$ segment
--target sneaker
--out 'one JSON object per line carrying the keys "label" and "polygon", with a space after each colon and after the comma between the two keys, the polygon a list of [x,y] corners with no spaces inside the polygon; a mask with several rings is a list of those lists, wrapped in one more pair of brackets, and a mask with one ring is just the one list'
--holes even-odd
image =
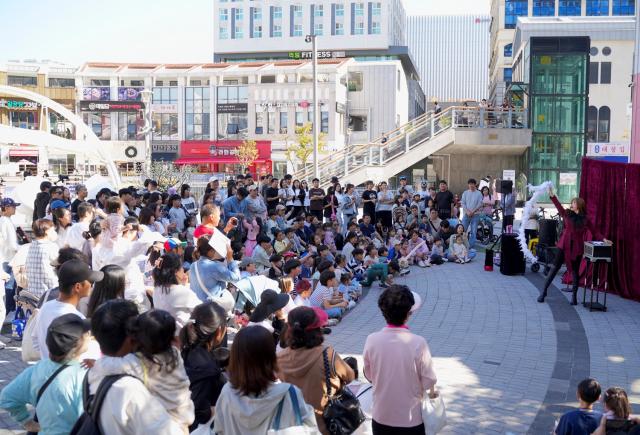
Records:
{"label": "sneaker", "polygon": [[0,350],[5,349],[6,345],[4,342],[0,341]]}
{"label": "sneaker", "polygon": [[464,261],[464,263],[468,263],[472,260],[470,258],[466,258]]}
{"label": "sneaker", "polygon": [[335,326],[339,323],[339,319],[333,318],[327,320],[327,326]]}
{"label": "sneaker", "polygon": [[352,300],[350,300],[347,309],[349,310],[353,309],[356,305],[356,302]]}
{"label": "sneaker", "polygon": [[419,262],[418,260],[418,266],[423,268],[427,266],[426,265],[424,261],[420,260]]}
{"label": "sneaker", "polygon": [[457,258],[456,263],[461,264],[465,263],[464,262],[463,260],[459,259],[458,260]]}
{"label": "sneaker", "polygon": [[402,269],[399,273],[400,276],[404,276],[409,274],[410,272],[410,270],[408,269]]}
{"label": "sneaker", "polygon": [[433,264],[429,261],[427,262],[425,262],[425,266],[427,267],[431,267],[432,265]]}
{"label": "sneaker", "polygon": [[443,262],[448,262],[449,261],[448,258],[442,258]]}

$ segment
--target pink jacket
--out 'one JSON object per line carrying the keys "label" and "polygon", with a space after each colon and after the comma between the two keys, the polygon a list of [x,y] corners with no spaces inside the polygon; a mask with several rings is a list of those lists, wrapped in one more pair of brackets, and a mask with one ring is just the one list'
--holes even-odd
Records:
{"label": "pink jacket", "polygon": [[260,232],[260,227],[255,219],[250,223],[249,223],[245,220],[243,220],[243,224],[244,226],[247,231],[247,239],[252,241],[256,241],[257,237]]}

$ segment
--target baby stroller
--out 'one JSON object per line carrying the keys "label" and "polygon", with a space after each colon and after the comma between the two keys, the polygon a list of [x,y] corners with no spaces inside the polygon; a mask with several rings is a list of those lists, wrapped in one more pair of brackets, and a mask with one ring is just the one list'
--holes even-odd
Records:
{"label": "baby stroller", "polygon": [[40,298],[23,289],[15,298],[16,302],[16,311],[14,319],[12,323],[12,338],[15,340],[22,340],[24,331],[26,327],[27,322],[38,306]]}
{"label": "baby stroller", "polygon": [[551,266],[554,262],[557,254],[557,249],[556,247],[558,235],[558,221],[554,219],[541,219],[539,222],[539,235],[537,239],[530,240],[530,249],[534,255],[538,258],[537,262],[532,264],[531,267],[532,272],[536,273],[540,271],[541,263],[544,267],[544,271],[545,275],[549,273]]}

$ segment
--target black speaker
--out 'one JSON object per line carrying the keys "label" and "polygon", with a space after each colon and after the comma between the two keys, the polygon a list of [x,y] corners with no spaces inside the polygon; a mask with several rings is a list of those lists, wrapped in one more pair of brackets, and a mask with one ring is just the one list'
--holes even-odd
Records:
{"label": "black speaker", "polygon": [[539,221],[539,243],[547,247],[552,247],[556,246],[557,234],[557,222],[552,219],[543,219]]}
{"label": "black speaker", "polygon": [[524,255],[521,250],[519,244],[516,234],[507,233],[502,235],[500,266],[500,272],[505,275],[511,275],[524,274],[526,266]]}

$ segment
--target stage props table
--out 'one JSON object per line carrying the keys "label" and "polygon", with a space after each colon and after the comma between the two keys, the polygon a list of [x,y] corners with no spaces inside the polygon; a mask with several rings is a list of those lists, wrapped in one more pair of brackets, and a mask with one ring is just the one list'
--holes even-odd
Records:
{"label": "stage props table", "polygon": [[[612,259],[613,247],[601,241],[584,242],[584,258],[587,262],[585,283],[583,295],[583,306],[590,309],[590,311],[607,311],[606,303],[608,284],[607,280],[609,267],[612,263]],[[590,290],[590,301],[586,302],[586,294],[588,286]],[[604,293],[602,303],[600,303],[599,295],[601,291]],[[601,288],[601,280],[604,282]],[[595,302],[594,299],[594,292],[595,294]]]}

